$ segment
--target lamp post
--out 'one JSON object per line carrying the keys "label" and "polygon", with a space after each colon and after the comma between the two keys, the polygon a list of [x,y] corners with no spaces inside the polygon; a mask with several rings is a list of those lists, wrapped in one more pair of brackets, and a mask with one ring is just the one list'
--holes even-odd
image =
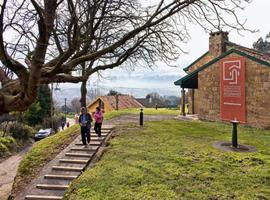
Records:
{"label": "lamp post", "polygon": [[65,107],[64,105],[65,113],[65,124],[67,120],[66,119],[67,112],[66,105],[66,97],[65,100]]}
{"label": "lamp post", "polygon": [[53,130],[53,83],[51,83],[51,93],[50,91],[51,99],[51,127]]}

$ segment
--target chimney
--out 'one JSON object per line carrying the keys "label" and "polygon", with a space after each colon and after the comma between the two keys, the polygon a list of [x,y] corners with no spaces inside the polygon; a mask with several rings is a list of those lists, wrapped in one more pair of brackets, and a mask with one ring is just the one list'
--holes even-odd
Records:
{"label": "chimney", "polygon": [[213,57],[217,57],[221,55],[222,53],[226,52],[226,42],[229,41],[228,36],[228,32],[219,31],[217,32],[210,33],[209,42],[209,52]]}

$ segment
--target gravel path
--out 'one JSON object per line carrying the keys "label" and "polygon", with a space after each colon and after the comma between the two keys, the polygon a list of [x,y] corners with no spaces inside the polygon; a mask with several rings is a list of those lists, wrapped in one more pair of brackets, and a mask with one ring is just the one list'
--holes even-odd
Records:
{"label": "gravel path", "polygon": [[[139,115],[124,115],[104,121],[104,124],[113,125],[118,125],[128,123],[134,122],[132,123],[138,123],[139,125]],[[174,119],[177,117],[174,115],[144,115],[144,122],[151,121],[158,121],[163,120]]]}
{"label": "gravel path", "polygon": [[10,193],[14,179],[16,175],[17,169],[19,165],[20,162],[25,154],[29,149],[31,147],[26,147],[26,148],[21,151],[21,152],[17,154],[12,156],[0,163],[0,199],[2,200],[7,199]]}

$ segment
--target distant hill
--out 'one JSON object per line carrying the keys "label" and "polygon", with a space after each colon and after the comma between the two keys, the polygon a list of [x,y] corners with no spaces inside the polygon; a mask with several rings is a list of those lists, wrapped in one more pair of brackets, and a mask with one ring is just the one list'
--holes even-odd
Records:
{"label": "distant hill", "polygon": [[[157,92],[159,95],[164,96],[179,96],[180,92],[179,88],[173,86],[169,88],[137,88],[117,87],[105,87],[101,86],[100,85],[99,90],[100,95],[104,95],[108,93],[110,89],[116,90],[117,91],[123,94],[128,94],[133,96],[137,98],[144,98],[148,93]],[[67,105],[70,103],[73,98],[79,98],[80,96],[80,88],[62,88],[59,90],[53,92],[54,99],[58,105],[64,105],[64,99],[67,98]],[[93,92],[88,89],[88,94],[92,94]]]}
{"label": "distant hill", "polygon": [[[90,85],[87,85],[88,89],[88,97],[90,100],[94,99],[98,96],[107,94],[111,90],[115,90],[123,94],[133,95],[136,98],[144,98],[147,94],[155,92],[162,96],[180,96],[180,89],[172,83],[180,78],[180,74],[158,73],[156,70],[150,73],[132,74],[131,75],[125,74],[121,74],[108,76],[107,79],[99,80],[97,85],[97,80],[90,80]],[[71,84],[62,84],[61,89],[54,92],[54,98],[56,102],[60,105],[64,105],[64,99],[67,98],[67,104],[69,104],[72,99],[80,96],[80,84]]]}

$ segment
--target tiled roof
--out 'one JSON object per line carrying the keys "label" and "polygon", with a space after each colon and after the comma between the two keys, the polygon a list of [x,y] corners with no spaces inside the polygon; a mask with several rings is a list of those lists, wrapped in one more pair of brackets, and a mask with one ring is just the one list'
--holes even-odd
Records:
{"label": "tiled roof", "polygon": [[[118,109],[121,110],[119,109],[136,108],[140,108],[144,107],[132,96],[126,95],[118,95]],[[116,96],[101,96],[100,98],[103,102],[108,104],[112,109],[116,109]]]}
{"label": "tiled roof", "polygon": [[270,62],[270,57],[269,55],[262,52],[258,51],[257,50],[245,47],[231,42],[226,42],[229,47],[231,46],[231,47],[241,51],[249,55],[257,58],[261,60],[263,60],[267,62]]}
{"label": "tiled roof", "polygon": [[[244,53],[261,60],[270,63],[270,57],[269,55],[259,51],[239,45],[238,44],[227,41],[226,43],[226,47],[227,51],[225,53],[232,49],[238,50]],[[205,53],[188,66],[185,68],[183,70],[188,73],[192,72],[194,71],[210,61],[216,59],[210,56],[212,55],[209,55],[209,51],[208,51]],[[208,56],[209,57],[204,63],[198,63],[205,60],[202,60]],[[194,69],[191,68],[195,65],[199,65],[198,66]],[[190,68],[191,70],[190,72],[189,72]],[[200,65],[201,64],[201,66]]]}
{"label": "tiled roof", "polygon": [[199,72],[210,66],[221,59],[232,53],[235,53],[241,56],[243,56],[254,61],[259,63],[268,67],[270,67],[270,60],[264,60],[268,58],[266,57],[265,56],[263,60],[261,57],[259,57],[260,54],[255,52],[252,54],[248,53],[248,51],[241,50],[236,48],[231,48],[231,49],[222,54],[218,57],[217,57],[199,68],[195,70],[191,73],[174,82],[175,86],[176,85],[182,86],[185,82],[186,81],[190,80],[190,79],[195,77],[198,73]]}

